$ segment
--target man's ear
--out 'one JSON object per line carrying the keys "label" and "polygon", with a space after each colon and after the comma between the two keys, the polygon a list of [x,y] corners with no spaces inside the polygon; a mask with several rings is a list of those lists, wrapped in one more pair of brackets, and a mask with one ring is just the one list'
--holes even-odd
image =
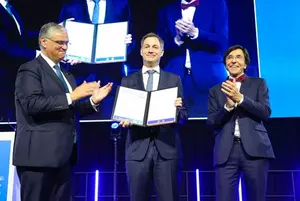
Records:
{"label": "man's ear", "polygon": [[47,40],[45,38],[41,38],[43,39],[40,39],[40,46],[44,49],[45,49],[47,45],[46,46]]}

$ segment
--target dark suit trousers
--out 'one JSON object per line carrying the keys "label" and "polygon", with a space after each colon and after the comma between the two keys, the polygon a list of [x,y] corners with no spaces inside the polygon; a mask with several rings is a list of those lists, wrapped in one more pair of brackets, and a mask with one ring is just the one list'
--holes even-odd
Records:
{"label": "dark suit trousers", "polygon": [[238,192],[239,180],[241,176],[242,178],[243,200],[248,201],[265,201],[265,196],[267,181],[267,177],[269,165],[268,159],[262,158],[258,158],[250,157],[245,151],[243,147],[241,142],[235,141],[232,148],[228,161],[224,164],[216,167],[216,189],[217,201],[238,201]]}
{"label": "dark suit trousers", "polygon": [[62,167],[58,168],[50,168],[28,167],[17,167],[17,172],[20,180],[21,188],[21,201],[71,201],[72,197],[71,198],[72,180],[72,172],[71,165],[67,164]]}
{"label": "dark suit trousers", "polygon": [[155,141],[151,141],[148,149],[146,157],[141,161],[126,161],[126,167],[129,186],[131,201],[148,201],[150,197],[152,184],[153,179],[156,189],[156,193],[160,201],[179,201],[179,187],[181,172],[181,164],[179,160],[168,160],[161,157],[155,145]]}

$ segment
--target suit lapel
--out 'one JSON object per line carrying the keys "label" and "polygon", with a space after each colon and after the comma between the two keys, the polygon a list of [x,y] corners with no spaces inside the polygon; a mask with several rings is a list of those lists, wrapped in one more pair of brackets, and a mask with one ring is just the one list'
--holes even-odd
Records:
{"label": "suit lapel", "polygon": [[[2,13],[1,15],[3,14],[3,18],[6,18],[2,21],[9,21],[12,26],[14,26],[14,28],[19,35],[21,34],[19,33],[17,25],[14,19],[13,18],[2,5],[1,3],[0,5],[0,12]],[[15,15],[14,9],[12,8],[11,7],[13,15]],[[19,20],[16,17],[17,21]],[[2,16],[0,16],[1,17],[2,19]],[[6,24],[8,23],[3,23]]]}
{"label": "suit lapel", "polygon": [[221,108],[223,105],[223,108],[226,103],[227,101],[226,95],[221,91],[221,86],[220,84],[218,92],[220,97],[220,102]]}
{"label": "suit lapel", "polygon": [[[171,14],[175,17],[175,21],[177,21],[177,20],[182,18],[182,14],[181,3],[182,2],[178,1],[179,2],[175,4],[176,8],[172,10],[175,10],[175,13]],[[170,13],[172,13],[171,11]]]}
{"label": "suit lapel", "polygon": [[38,56],[37,58],[43,69],[52,79],[64,92],[65,90],[64,86],[63,84],[58,77],[52,68],[41,56]]}
{"label": "suit lapel", "polygon": [[250,90],[247,89],[251,86],[251,83],[248,77],[246,75],[246,78],[244,82],[242,82],[240,90],[240,93],[242,94],[249,95],[246,93]]}
{"label": "suit lapel", "polygon": [[89,17],[88,6],[85,0],[83,3],[82,1],[83,7],[82,5],[83,10],[84,20],[85,23],[92,23],[91,20],[90,15]]}
{"label": "suit lapel", "polygon": [[104,19],[104,23],[113,23],[114,21],[115,20],[111,18],[113,18],[112,15],[113,14],[119,11],[113,11],[112,9],[113,7],[112,2],[114,1],[106,1],[105,15],[103,16],[105,16]]}
{"label": "suit lapel", "polygon": [[[20,28],[21,36],[24,30],[23,29],[23,25],[22,25],[20,17],[16,11],[12,6],[11,9],[11,10]],[[17,28],[17,25],[16,26]]]}
{"label": "suit lapel", "polygon": [[62,72],[70,85],[73,91],[76,87],[77,87],[76,82],[73,76],[68,72],[64,69],[62,69]]}
{"label": "suit lapel", "polygon": [[137,78],[135,79],[134,79],[136,83],[135,83],[139,90],[144,90],[145,92],[146,88],[145,90],[143,79],[142,71],[141,69],[137,75],[136,73]]}
{"label": "suit lapel", "polygon": [[[172,7],[169,9],[174,11],[170,12],[169,12],[168,21],[170,21],[169,23],[173,22],[175,23],[178,19],[182,19],[181,3],[179,0],[178,2],[177,2],[173,4],[173,9]],[[173,29],[172,33],[175,37],[176,34],[176,31],[175,26],[172,26],[172,31]]]}
{"label": "suit lapel", "polygon": [[196,7],[193,19],[193,21],[195,25],[197,27],[196,25],[198,25],[198,21],[200,21],[198,19],[202,17],[200,16],[202,11],[201,12],[202,5],[201,7],[202,3],[201,1],[200,4],[200,5]]}
{"label": "suit lapel", "polygon": [[167,88],[168,81],[167,80],[167,75],[164,71],[160,70],[159,81],[158,86],[158,90],[164,89]]}

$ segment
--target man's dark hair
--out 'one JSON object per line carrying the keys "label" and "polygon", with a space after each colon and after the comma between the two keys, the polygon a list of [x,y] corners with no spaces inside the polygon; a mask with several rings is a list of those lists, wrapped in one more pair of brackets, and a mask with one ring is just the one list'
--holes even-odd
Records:
{"label": "man's dark hair", "polygon": [[233,51],[238,49],[242,50],[243,53],[245,58],[245,63],[248,67],[249,62],[250,64],[250,59],[249,54],[247,50],[247,49],[240,45],[235,45],[230,47],[229,47],[225,53],[223,57],[223,62],[225,66],[226,64],[226,59],[229,54]]}
{"label": "man's dark hair", "polygon": [[154,37],[158,39],[160,43],[161,48],[164,49],[164,42],[162,38],[158,35],[154,33],[150,32],[152,33],[149,33],[144,36],[143,37],[141,41],[141,47],[142,47],[145,40],[150,37]]}

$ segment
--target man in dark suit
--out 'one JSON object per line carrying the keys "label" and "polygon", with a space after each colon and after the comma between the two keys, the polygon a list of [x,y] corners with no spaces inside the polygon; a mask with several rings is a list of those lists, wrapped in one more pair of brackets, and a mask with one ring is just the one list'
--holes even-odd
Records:
{"label": "man in dark suit", "polygon": [[29,61],[33,59],[38,55],[39,51],[32,49],[28,48],[26,43],[27,35],[20,17],[15,9],[11,6],[10,1],[0,0],[0,63],[0,90],[2,95],[0,98],[0,117],[3,116],[3,120],[7,121],[9,119],[13,118],[15,113],[13,107],[14,109],[13,100],[14,82],[17,69],[22,63]]}
{"label": "man in dark suit", "polygon": [[[131,199],[133,201],[145,201],[149,200],[151,190],[152,178],[156,187],[156,192],[160,201],[175,201],[179,200],[179,185],[181,169],[181,161],[182,157],[180,140],[177,131],[177,124],[170,124],[161,126],[145,127],[131,126],[127,135],[126,148],[126,167]],[[183,93],[181,81],[179,77],[173,74],[161,70],[159,66],[159,62],[163,52],[164,42],[159,36],[153,33],[149,33],[142,38],[141,47],[141,55],[143,58],[143,68],[138,72],[132,74],[122,79],[122,86],[138,90],[149,91],[169,88],[178,87],[178,97],[175,101],[175,105],[178,109],[178,121],[183,123],[187,118],[187,112],[183,102]],[[130,121],[123,121],[119,124],[125,127],[130,125]]]}
{"label": "man in dark suit", "polygon": [[168,5],[159,11],[158,26],[157,31],[166,43],[164,60],[163,61],[166,70],[174,73],[180,76],[182,80],[185,93],[185,98],[190,117],[207,117],[207,100],[209,89],[215,85],[223,81],[227,75],[222,62],[222,56],[227,47],[228,39],[228,15],[225,0],[180,0]]}
{"label": "man in dark suit", "polygon": [[[59,22],[61,22],[65,20],[72,19],[75,21],[85,23],[102,24],[129,21],[130,23],[130,11],[129,6],[127,0],[70,0],[69,3],[64,4],[60,13]],[[90,118],[95,119],[109,119],[111,114],[115,92],[116,90],[116,86],[120,84],[122,78],[125,74],[124,69],[124,65],[121,61],[117,63],[95,64],[78,64],[77,66],[70,69],[75,77],[77,82],[81,82],[84,80],[92,81],[96,80],[100,80],[104,82],[111,82],[113,79],[115,86],[109,96],[102,102],[100,112],[94,115],[90,116]],[[129,54],[132,48],[132,36],[129,34],[124,38],[124,42],[129,45],[127,50],[127,54]],[[130,34],[130,28],[131,26],[129,24],[129,31]]]}
{"label": "man in dark suit", "polygon": [[267,182],[267,178],[269,163],[269,159],[275,158],[270,140],[267,132],[262,122],[270,117],[271,111],[269,100],[268,88],[264,79],[260,78],[249,77],[244,74],[250,61],[248,51],[242,46],[237,45],[229,48],[225,54],[223,59],[230,77],[221,84],[219,84],[210,89],[209,97],[208,116],[208,123],[215,131],[214,162],[216,169],[216,192],[218,201],[236,201],[238,193],[238,185],[241,174],[243,175],[242,180],[245,185],[245,194],[248,201],[264,201]]}
{"label": "man in dark suit", "polygon": [[[85,82],[77,87],[73,75],[61,70],[59,62],[64,58],[68,44],[68,36],[66,30],[61,26],[55,23],[47,23],[41,29],[39,35],[39,42],[42,54],[35,59],[22,65],[18,71],[16,81],[15,100],[16,110],[17,126],[13,156],[13,164],[17,167],[17,171],[21,185],[21,201],[66,201],[71,199],[71,167],[76,164],[77,156],[77,151],[78,137],[79,132],[76,128],[78,125],[78,117],[97,112],[97,106],[101,100],[107,96],[111,89],[112,83],[100,88],[100,82]],[[80,102],[81,99],[89,96],[92,96],[84,102]]]}

